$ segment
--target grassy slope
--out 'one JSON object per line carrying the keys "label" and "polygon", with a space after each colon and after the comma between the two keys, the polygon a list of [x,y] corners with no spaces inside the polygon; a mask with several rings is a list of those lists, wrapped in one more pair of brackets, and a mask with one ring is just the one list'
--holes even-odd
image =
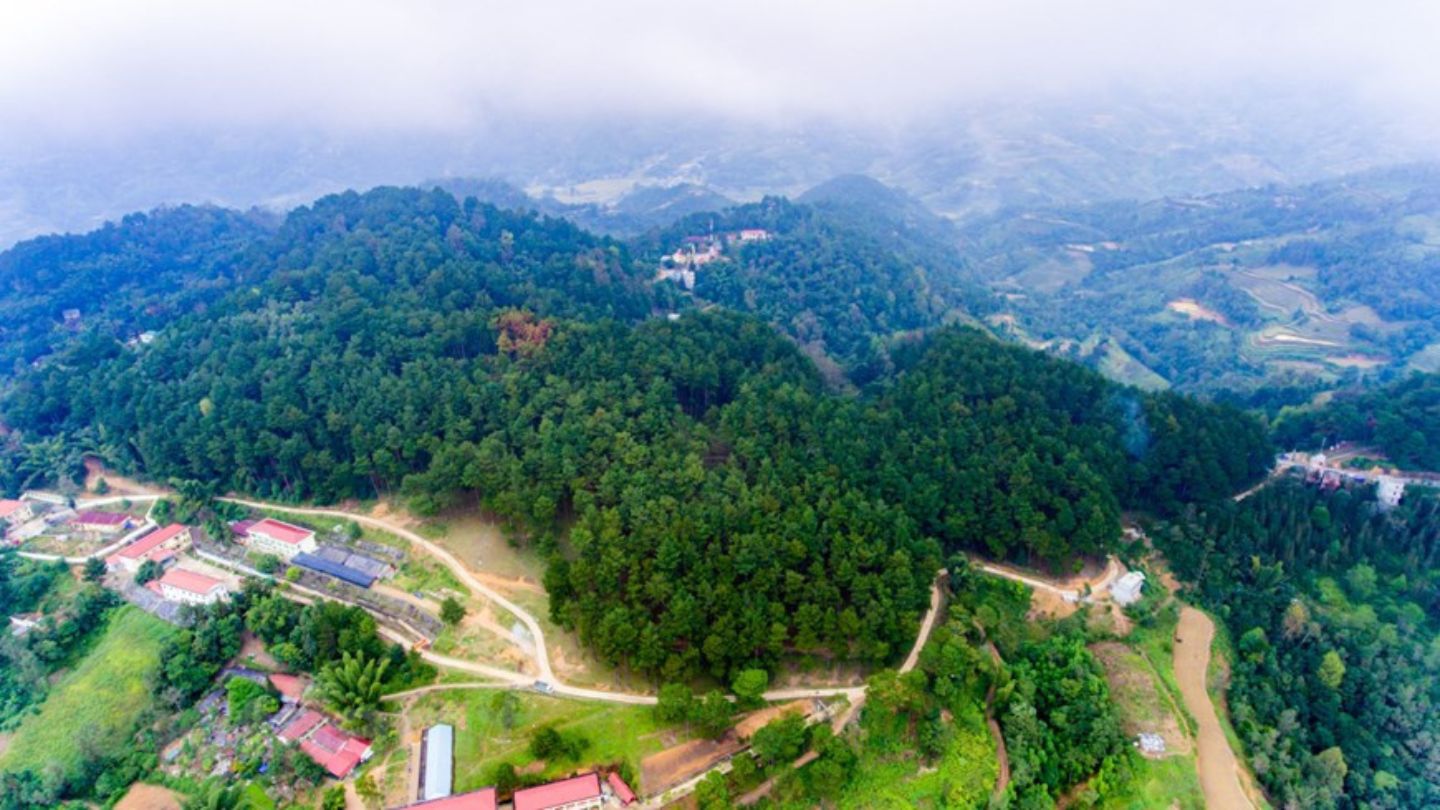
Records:
{"label": "grassy slope", "polygon": [[952,727],[953,735],[942,757],[933,769],[918,770],[915,758],[908,756],[890,757],[880,756],[863,746],[857,768],[840,801],[841,808],[908,808],[926,806],[983,807],[995,783],[999,768],[994,745],[979,709],[973,713],[955,717]]}
{"label": "grassy slope", "polygon": [[547,763],[542,775],[555,778],[588,766],[628,761],[638,773],[640,760],[666,746],[661,734],[667,729],[656,722],[649,707],[580,702],[519,693],[520,709],[515,727],[507,731],[491,706],[497,691],[484,689],[432,693],[420,699],[410,711],[410,722],[417,729],[440,721],[456,725],[455,788],[457,792],[488,786],[494,766],[506,761],[521,769],[535,761],[527,750],[531,733],[548,722],[567,733],[577,733],[589,740],[589,746],[577,762]]}
{"label": "grassy slope", "polygon": [[147,681],[160,665],[160,652],[165,641],[178,631],[132,606],[123,606],[112,615],[100,641],[75,669],[64,675],[36,714],[27,718],[17,731],[13,742],[0,759],[0,769],[13,770],[26,768],[41,769],[53,763],[70,772],[82,761],[82,745],[92,745],[96,751],[121,751],[138,718],[152,702]]}

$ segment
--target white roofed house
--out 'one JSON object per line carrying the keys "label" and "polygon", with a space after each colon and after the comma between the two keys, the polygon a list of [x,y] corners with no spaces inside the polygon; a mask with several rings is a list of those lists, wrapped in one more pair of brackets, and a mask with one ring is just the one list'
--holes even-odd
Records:
{"label": "white roofed house", "polygon": [[1110,587],[1111,595],[1115,602],[1123,606],[1132,604],[1140,600],[1145,578],[1144,572],[1130,571],[1118,578]]}
{"label": "white roofed house", "polygon": [[1377,500],[1383,508],[1390,508],[1398,506],[1404,494],[1405,482],[1399,478],[1382,475],[1377,478]]}
{"label": "white roofed house", "polygon": [[454,730],[452,726],[447,724],[438,724],[426,730],[422,741],[421,776],[421,785],[419,798],[423,801],[445,798],[451,795],[453,790],[453,754]]}

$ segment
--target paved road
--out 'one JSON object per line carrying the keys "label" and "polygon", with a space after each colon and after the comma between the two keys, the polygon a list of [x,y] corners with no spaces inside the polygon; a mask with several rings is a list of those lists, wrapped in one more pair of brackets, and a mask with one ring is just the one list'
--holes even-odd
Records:
{"label": "paved road", "polygon": [[[991,563],[972,557],[972,563],[987,573],[1016,581],[1036,589],[1042,590],[1055,594],[1068,601],[1074,602],[1080,600],[1080,590],[1060,588],[1051,582],[1031,575],[1022,574],[1010,568]],[[1107,558],[1106,568],[1100,577],[1091,583],[1091,593],[1095,595],[1104,594],[1112,582],[1123,572],[1123,568],[1114,556]]]}

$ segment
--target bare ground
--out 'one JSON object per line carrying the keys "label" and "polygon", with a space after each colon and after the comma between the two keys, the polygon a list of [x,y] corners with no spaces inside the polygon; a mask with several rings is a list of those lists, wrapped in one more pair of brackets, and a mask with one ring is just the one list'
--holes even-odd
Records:
{"label": "bare ground", "polygon": [[1207,808],[1254,808],[1253,803],[1241,784],[1240,765],[1225,736],[1215,709],[1206,688],[1206,680],[1215,630],[1213,622],[1206,614],[1189,606],[1182,606],[1174,647],[1174,664],[1177,680],[1187,708],[1198,724],[1197,747],[1197,765]]}
{"label": "bare ground", "polygon": [[115,806],[115,810],[180,810],[181,806],[180,798],[172,791],[163,787],[136,782]]}

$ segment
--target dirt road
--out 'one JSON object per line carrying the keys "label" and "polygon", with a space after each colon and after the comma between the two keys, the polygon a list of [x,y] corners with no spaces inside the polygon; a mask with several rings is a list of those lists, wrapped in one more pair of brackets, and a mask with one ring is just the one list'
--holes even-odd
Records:
{"label": "dirt road", "polygon": [[1174,669],[1186,707],[1198,722],[1197,766],[1207,807],[1213,810],[1235,810],[1255,807],[1241,785],[1240,767],[1220,724],[1218,716],[1206,690],[1206,680],[1215,630],[1213,622],[1206,614],[1190,606],[1182,606],[1174,646]]}

